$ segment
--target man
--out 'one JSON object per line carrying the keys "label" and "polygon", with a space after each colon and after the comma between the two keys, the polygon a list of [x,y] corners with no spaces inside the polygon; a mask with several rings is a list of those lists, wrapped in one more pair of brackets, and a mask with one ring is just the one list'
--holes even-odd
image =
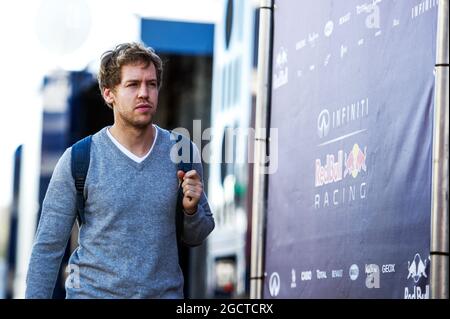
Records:
{"label": "man", "polygon": [[[100,88],[105,101],[112,109],[114,114],[114,124],[101,130],[93,135],[90,154],[90,163],[84,188],[85,202],[85,221],[79,229],[79,245],[69,259],[69,267],[72,273],[66,281],[66,298],[183,298],[183,276],[178,262],[175,217],[178,183],[182,181],[184,218],[184,242],[194,245],[201,243],[214,228],[214,221],[203,189],[202,172],[198,149],[193,147],[197,160],[193,164],[193,169],[187,172],[179,171],[171,153],[175,143],[170,132],[153,124],[152,120],[157,108],[158,94],[162,79],[162,61],[152,50],[136,43],[124,43],[105,53],[102,57],[98,79]],[[71,147],[63,154],[55,168],[43,203],[42,212],[31,257],[27,278],[26,298],[51,298],[62,257],[76,217],[76,191],[71,172]]]}

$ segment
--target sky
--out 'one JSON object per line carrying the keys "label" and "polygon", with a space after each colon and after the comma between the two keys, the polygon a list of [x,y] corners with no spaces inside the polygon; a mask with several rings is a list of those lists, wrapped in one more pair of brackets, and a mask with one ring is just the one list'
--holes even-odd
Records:
{"label": "sky", "polygon": [[13,156],[16,148],[23,143],[29,151],[28,155],[37,158],[36,145],[41,142],[38,137],[41,132],[42,106],[40,91],[43,76],[56,69],[71,70],[80,70],[87,67],[93,71],[97,70],[98,59],[102,52],[121,42],[139,40],[139,17],[146,17],[173,20],[193,21],[209,23],[216,21],[221,13],[222,0],[64,0],[16,0],[0,4],[0,38],[3,46],[0,52],[0,94],[1,98],[0,109],[0,208],[10,204],[12,195]]}

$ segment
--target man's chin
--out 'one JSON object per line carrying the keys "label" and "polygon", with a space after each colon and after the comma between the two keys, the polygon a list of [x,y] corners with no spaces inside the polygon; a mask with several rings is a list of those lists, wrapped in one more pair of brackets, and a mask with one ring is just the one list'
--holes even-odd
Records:
{"label": "man's chin", "polygon": [[150,118],[149,120],[143,121],[135,121],[133,124],[133,126],[139,129],[143,129],[147,128],[152,124],[152,120]]}
{"label": "man's chin", "polygon": [[145,129],[149,127],[152,123],[152,116],[144,116],[146,117],[141,116],[140,118],[130,118],[122,117],[122,121],[126,126],[135,128],[136,129]]}

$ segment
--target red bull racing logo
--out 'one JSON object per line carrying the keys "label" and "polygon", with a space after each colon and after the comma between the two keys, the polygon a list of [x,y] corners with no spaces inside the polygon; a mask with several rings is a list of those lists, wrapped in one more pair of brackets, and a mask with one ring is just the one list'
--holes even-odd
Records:
{"label": "red bull racing logo", "polygon": [[362,170],[365,172],[367,171],[366,162],[367,147],[364,148],[364,152],[361,150],[358,144],[354,144],[353,148],[349,154],[345,153],[345,163],[344,161],[345,167],[344,176],[351,175],[355,179]]}
{"label": "red bull racing logo", "polygon": [[[320,187],[327,184],[338,183],[348,176],[351,180],[355,179],[362,174],[362,172],[366,173],[368,168],[366,164],[367,156],[367,147],[361,148],[356,142],[348,153],[340,150],[335,154],[326,154],[325,161],[323,165],[321,159],[315,159],[315,187]],[[327,189],[315,194],[314,199],[314,207],[317,209],[331,206],[336,207],[357,200],[362,200],[366,198],[367,194],[367,183],[361,180],[358,184],[346,185],[340,188],[332,189]]]}
{"label": "red bull racing logo", "polygon": [[352,149],[348,154],[339,149],[336,158],[334,154],[327,154],[325,165],[322,165],[321,159],[316,159],[315,164],[316,169],[315,172],[315,185],[316,187],[331,183],[340,181],[348,175],[356,178],[361,171],[367,172],[366,160],[367,156],[367,147],[364,147],[364,151],[360,148],[358,144],[354,144]]}
{"label": "red bull racing logo", "polygon": [[416,253],[412,261],[408,261],[407,265],[407,272],[408,274],[406,280],[409,281],[408,287],[405,287],[404,296],[405,299],[429,299],[429,288],[428,277],[427,272],[430,271],[426,269],[430,259],[422,259],[419,253]]}
{"label": "red bull racing logo", "polygon": [[422,260],[419,254],[417,253],[414,258],[412,262],[408,261],[408,274],[407,279],[413,278],[411,279],[413,279],[416,284],[422,276],[426,278],[427,278],[426,271],[425,273],[426,268],[427,260],[423,261]]}

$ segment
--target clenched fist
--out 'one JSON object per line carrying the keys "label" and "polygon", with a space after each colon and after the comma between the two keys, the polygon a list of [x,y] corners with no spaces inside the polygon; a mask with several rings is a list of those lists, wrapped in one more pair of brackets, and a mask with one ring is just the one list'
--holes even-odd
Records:
{"label": "clenched fist", "polygon": [[182,187],[184,196],[183,199],[182,204],[185,212],[190,215],[196,213],[199,201],[201,196],[203,192],[203,185],[200,177],[196,170],[191,170],[185,173],[181,170],[177,170],[177,175]]}

